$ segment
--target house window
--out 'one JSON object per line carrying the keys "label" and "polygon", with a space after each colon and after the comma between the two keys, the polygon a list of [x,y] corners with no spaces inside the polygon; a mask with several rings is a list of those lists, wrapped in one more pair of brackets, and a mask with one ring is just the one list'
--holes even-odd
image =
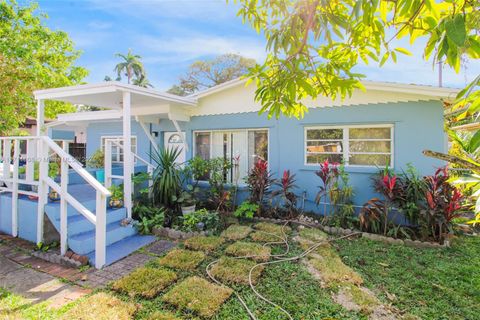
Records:
{"label": "house window", "polygon": [[343,163],[349,166],[393,166],[393,126],[389,125],[384,125],[380,126],[359,126],[337,127],[313,127],[305,129],[305,164],[310,165],[317,164],[324,161]]}
{"label": "house window", "polygon": [[[123,153],[124,155],[123,149],[119,147],[114,144],[112,144],[111,155],[112,153],[112,163],[123,163]],[[123,137],[121,136],[102,136],[101,139],[101,147],[104,152],[105,152],[105,141],[106,139],[110,139],[117,140],[122,146],[123,144]],[[131,149],[132,153],[137,153],[137,139],[134,135],[131,138]]]}
{"label": "house window", "polygon": [[268,129],[247,129],[245,130],[209,131],[194,132],[194,155],[200,157],[205,160],[221,157],[232,162],[235,165],[227,175],[226,180],[230,182],[241,181],[247,175],[249,170],[258,158],[268,160]]}

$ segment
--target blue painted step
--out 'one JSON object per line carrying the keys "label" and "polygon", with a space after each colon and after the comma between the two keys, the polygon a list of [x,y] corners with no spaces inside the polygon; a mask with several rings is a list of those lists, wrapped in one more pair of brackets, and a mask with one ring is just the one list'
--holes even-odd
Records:
{"label": "blue painted step", "polygon": [[[107,209],[106,259],[108,265],[127,256],[131,253],[148,244],[156,240],[154,236],[140,236],[132,225],[122,226],[121,222],[126,216],[126,208],[112,209]],[[69,248],[75,253],[88,256],[91,264],[94,265],[95,259],[95,226],[91,223],[73,207],[68,205],[67,209],[68,223],[67,229],[68,233],[67,240]],[[95,202],[96,194],[95,190],[89,185],[83,184],[73,184],[68,186],[68,192],[86,208],[95,214],[96,204]],[[49,202],[45,207],[45,211],[48,217],[59,232],[60,229],[60,202]]]}
{"label": "blue painted step", "polygon": [[[106,265],[109,265],[127,256],[131,253],[155,241],[157,239],[153,236],[142,236],[137,234],[130,237],[126,238],[111,245],[107,246],[106,255]],[[91,265],[95,265],[95,252],[90,252],[92,253],[87,254]]]}

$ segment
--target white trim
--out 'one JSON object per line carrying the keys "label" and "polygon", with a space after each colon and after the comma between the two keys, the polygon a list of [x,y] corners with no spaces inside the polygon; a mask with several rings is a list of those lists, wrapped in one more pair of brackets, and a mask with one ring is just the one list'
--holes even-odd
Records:
{"label": "white trim", "polygon": [[[192,145],[193,143],[192,152],[192,158],[196,156],[196,133],[210,133],[210,145],[209,150],[210,154],[209,155],[210,159],[212,159],[213,141],[213,137],[212,133],[217,132],[231,133],[238,132],[245,132],[247,136],[246,137],[246,144],[245,149],[247,153],[246,162],[247,174],[250,169],[249,167],[248,142],[249,137],[248,133],[252,131],[267,131],[267,139],[268,143],[267,148],[267,164],[270,169],[270,161],[271,157],[270,153],[271,139],[270,128],[266,127],[262,127],[256,128],[251,127],[249,128],[224,129],[204,130],[192,130]],[[241,181],[243,177],[240,177]],[[231,141],[228,142],[231,143]]]}
{"label": "white trim", "polygon": [[[395,167],[394,154],[395,154],[394,143],[395,138],[394,133],[394,124],[390,123],[383,124],[372,124],[350,125],[323,125],[313,126],[309,125],[304,127],[304,146],[303,150],[304,166],[318,166],[318,163],[307,163],[307,154],[341,154],[346,168],[352,167],[357,168],[373,168],[378,167],[375,165],[361,165],[349,164],[349,160],[352,154],[357,155],[369,154],[374,155],[390,155],[390,164],[388,165],[391,169]],[[349,134],[351,128],[390,128],[390,139],[349,139]],[[390,153],[386,152],[350,152],[350,141],[390,141]],[[341,141],[343,150],[340,152],[307,152],[307,141]],[[311,140],[307,139],[307,131],[317,129],[343,129],[343,139],[313,139]]]}
{"label": "white trim", "polygon": [[[441,87],[424,85],[414,84],[409,84],[363,80],[361,83],[365,88],[367,90],[377,90],[382,91],[415,94],[440,98],[454,99],[456,95],[461,89],[448,87]],[[230,88],[246,84],[249,79],[241,77],[204,90],[188,96],[188,98],[195,98],[199,99]]]}
{"label": "white trim", "polygon": [[[100,136],[100,149],[103,150],[105,149],[104,139],[109,139],[119,141],[123,141],[123,136],[120,134],[116,135]],[[131,152],[136,153],[137,153],[138,149],[138,142],[137,135],[131,135],[130,138],[134,140],[134,144],[130,145],[133,147],[134,145],[134,150]],[[117,160],[112,160],[112,163],[119,164],[121,164],[125,161],[120,161],[120,156],[121,152],[120,152],[116,154],[116,156]],[[135,164],[136,160],[134,160]]]}
{"label": "white trim", "polygon": [[109,82],[104,82],[71,86],[50,89],[38,90],[34,91],[34,95],[36,99],[55,99],[66,98],[75,96],[115,92],[120,91],[148,96],[165,100],[172,102],[194,106],[196,105],[196,100],[189,97],[183,97],[165,92],[161,92],[156,90],[141,87],[116,81],[107,81]]}

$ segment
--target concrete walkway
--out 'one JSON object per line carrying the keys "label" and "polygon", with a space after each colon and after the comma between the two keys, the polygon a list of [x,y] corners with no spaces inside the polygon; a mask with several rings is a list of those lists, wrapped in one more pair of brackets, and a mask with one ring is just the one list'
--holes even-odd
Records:
{"label": "concrete walkway", "polygon": [[0,256],[0,287],[1,287],[13,293],[21,296],[27,299],[32,303],[38,303],[47,301],[50,306],[56,308],[73,301],[89,293],[90,290],[74,285],[63,282],[51,275],[25,267],[3,256]]}

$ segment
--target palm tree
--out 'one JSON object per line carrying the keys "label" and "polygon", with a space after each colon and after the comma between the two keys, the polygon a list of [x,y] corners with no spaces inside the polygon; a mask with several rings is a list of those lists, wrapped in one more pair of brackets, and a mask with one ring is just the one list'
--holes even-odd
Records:
{"label": "palm tree", "polygon": [[153,88],[153,86],[150,82],[145,75],[143,75],[139,77],[141,78],[137,78],[133,79],[132,83],[135,85],[146,88]]}
{"label": "palm tree", "polygon": [[126,77],[127,75],[127,80],[130,85],[133,75],[138,79],[145,76],[145,72],[143,64],[141,61],[141,56],[132,53],[131,49],[129,49],[128,54],[124,55],[124,54],[117,53],[115,56],[124,60],[117,64],[114,70],[117,74],[120,79],[123,72]]}

